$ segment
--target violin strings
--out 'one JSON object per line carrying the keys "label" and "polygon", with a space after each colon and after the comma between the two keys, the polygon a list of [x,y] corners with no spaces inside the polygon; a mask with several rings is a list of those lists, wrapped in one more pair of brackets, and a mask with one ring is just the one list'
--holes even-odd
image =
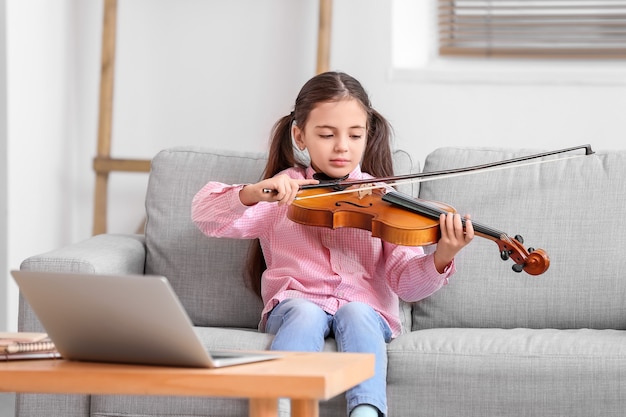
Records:
{"label": "violin strings", "polygon": [[392,183],[374,184],[371,185],[324,193],[305,196],[296,196],[295,200],[302,200],[321,197],[365,191],[384,188],[389,188],[394,186],[410,184],[436,180],[474,174],[514,168],[542,164],[552,162],[559,162],[565,160],[583,157],[588,155],[573,155],[575,156],[570,156],[553,159],[527,162],[517,164],[492,167],[468,172],[445,174],[435,177],[431,177],[417,178],[397,181]]}

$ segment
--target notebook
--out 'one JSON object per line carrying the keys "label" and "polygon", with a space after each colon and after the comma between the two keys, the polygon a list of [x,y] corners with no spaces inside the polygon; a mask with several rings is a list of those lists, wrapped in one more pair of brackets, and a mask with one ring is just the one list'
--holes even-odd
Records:
{"label": "notebook", "polygon": [[254,352],[231,350],[207,351],[196,334],[190,319],[167,279],[161,276],[125,275],[102,275],[29,271],[10,271],[23,294],[63,358],[71,360],[191,367],[213,368],[276,359],[281,355],[274,352]]}

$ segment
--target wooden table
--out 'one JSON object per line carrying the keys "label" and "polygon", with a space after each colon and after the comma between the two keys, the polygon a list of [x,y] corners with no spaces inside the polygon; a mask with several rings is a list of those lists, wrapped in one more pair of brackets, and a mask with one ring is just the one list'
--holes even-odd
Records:
{"label": "wooden table", "polygon": [[248,398],[250,407],[249,416],[254,417],[278,416],[278,398],[290,398],[293,417],[317,417],[319,413],[319,401],[329,399],[374,376],[374,356],[369,354],[327,352],[317,353],[291,352],[276,360],[216,369],[204,369],[114,364],[60,360],[33,360],[0,362],[0,392],[87,394],[162,395],[232,397]]}

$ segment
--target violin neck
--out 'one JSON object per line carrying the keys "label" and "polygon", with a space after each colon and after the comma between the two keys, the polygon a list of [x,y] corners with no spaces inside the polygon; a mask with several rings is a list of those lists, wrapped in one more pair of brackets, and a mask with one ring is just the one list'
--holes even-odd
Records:
{"label": "violin neck", "polygon": [[[411,196],[395,191],[391,191],[382,196],[382,200],[401,207],[412,212],[434,219],[439,219],[441,214],[447,214],[447,211],[443,210],[435,205],[427,202],[418,200]],[[472,225],[476,233],[491,240],[500,240],[505,233],[484,225],[483,225],[472,220]],[[464,227],[465,227],[465,219],[463,216],[461,220]]]}

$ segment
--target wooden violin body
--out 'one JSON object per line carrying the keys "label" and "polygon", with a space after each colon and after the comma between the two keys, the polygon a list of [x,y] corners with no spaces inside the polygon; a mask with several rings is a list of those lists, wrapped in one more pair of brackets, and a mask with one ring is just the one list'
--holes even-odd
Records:
{"label": "wooden violin body", "polygon": [[[334,228],[352,227],[371,231],[373,236],[394,244],[409,246],[424,246],[437,243],[440,236],[439,217],[441,213],[456,212],[454,208],[444,203],[420,200],[394,191],[383,194],[379,191],[362,195],[358,191],[350,193],[328,193],[329,189],[316,188],[299,191],[299,197],[288,208],[287,217],[293,221],[305,225]],[[522,237],[510,238],[507,234],[472,221],[476,235],[492,240],[498,245],[502,260],[512,259],[515,263],[513,270],[519,273],[523,270],[532,275],[539,275],[549,268],[549,259],[544,250],[524,249]]]}
{"label": "wooden violin body", "polygon": [[[360,197],[357,192],[345,194],[332,195],[325,195],[318,198],[309,198],[318,194],[327,194],[328,189],[318,189],[300,191],[299,196],[307,199],[298,199],[291,204],[288,210],[288,218],[300,224],[333,228],[350,227],[371,231],[373,236],[391,243],[408,246],[424,246],[436,243],[440,238],[439,220],[411,214],[401,207],[382,200],[382,194],[375,189],[373,193]],[[446,212],[455,211],[452,207],[441,204],[440,208]]]}

